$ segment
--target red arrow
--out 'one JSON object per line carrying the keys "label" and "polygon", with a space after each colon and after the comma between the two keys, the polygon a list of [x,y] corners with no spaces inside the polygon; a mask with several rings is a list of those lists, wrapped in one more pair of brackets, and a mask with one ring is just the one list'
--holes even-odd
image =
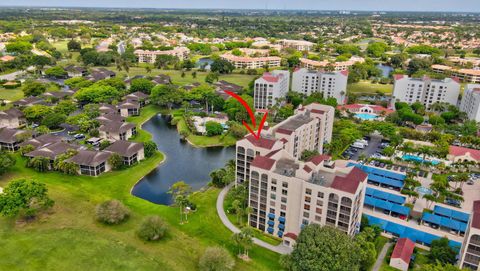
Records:
{"label": "red arrow", "polygon": [[249,106],[245,100],[244,100],[238,95],[230,91],[225,90],[224,92],[231,96],[241,103],[248,113],[252,122],[253,126],[253,129],[243,120],[243,124],[252,135],[258,140],[259,140],[260,136],[262,130],[268,114],[268,112],[265,112],[264,116],[263,116],[259,126],[256,134],[253,130],[254,128],[256,128],[256,122],[254,114],[252,110]]}

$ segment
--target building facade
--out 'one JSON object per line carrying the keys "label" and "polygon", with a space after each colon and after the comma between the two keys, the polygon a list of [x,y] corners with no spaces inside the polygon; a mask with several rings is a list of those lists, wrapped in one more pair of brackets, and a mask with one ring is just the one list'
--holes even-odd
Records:
{"label": "building facade", "polygon": [[257,109],[267,109],[277,104],[279,98],[283,98],[286,96],[289,89],[290,79],[290,75],[289,71],[275,70],[270,73],[264,73],[263,76],[256,80],[254,84],[254,107]]}
{"label": "building facade", "polygon": [[292,91],[294,91],[308,96],[315,92],[319,92],[322,93],[324,98],[328,98],[332,97],[336,99],[338,104],[344,104],[347,90],[348,71],[332,72],[328,72],[312,70],[305,69],[304,67],[293,72],[292,81]]}
{"label": "building facade", "polygon": [[455,78],[446,78],[443,80],[432,79],[428,77],[418,78],[411,78],[405,75],[394,75],[394,88],[392,98],[393,103],[397,101],[412,104],[416,102],[421,102],[428,110],[433,103],[447,103],[456,106],[458,102],[458,98],[460,91],[460,82]]}
{"label": "building facade", "polygon": [[473,213],[472,218],[469,223],[468,231],[466,232],[465,237],[460,255],[460,260],[459,264],[460,268],[465,268],[473,270],[479,270],[480,264],[480,201],[475,201],[473,204]]}
{"label": "building facade", "polygon": [[136,50],[134,53],[137,56],[139,63],[155,63],[156,59],[158,55],[168,55],[175,56],[182,60],[186,59],[190,53],[189,49],[185,47],[177,47],[171,50],[161,51]]}
{"label": "building facade", "polygon": [[281,66],[281,58],[276,56],[262,57],[251,57],[237,56],[230,54],[222,54],[221,58],[233,64],[236,69],[256,69],[266,67],[266,66],[271,67],[277,67]]}
{"label": "building facade", "polygon": [[480,84],[470,84],[466,86],[460,105],[460,111],[465,112],[470,120],[475,120],[476,122],[480,122]]}

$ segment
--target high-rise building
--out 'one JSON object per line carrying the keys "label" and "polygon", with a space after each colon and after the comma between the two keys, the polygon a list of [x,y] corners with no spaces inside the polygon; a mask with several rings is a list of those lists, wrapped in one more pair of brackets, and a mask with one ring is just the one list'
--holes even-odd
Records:
{"label": "high-rise building", "polygon": [[294,91],[308,96],[315,92],[319,92],[322,93],[324,98],[328,98],[332,97],[336,99],[338,104],[344,104],[347,90],[348,71],[329,72],[309,70],[304,68],[300,68],[293,72],[292,81],[292,91]]}
{"label": "high-rise building", "polygon": [[447,103],[453,105],[457,105],[460,88],[459,80],[455,78],[446,78],[443,80],[432,79],[428,77],[418,78],[411,78],[405,75],[394,75],[394,88],[392,98],[392,102],[404,102],[411,104],[418,102],[422,103],[428,110],[433,103]]}
{"label": "high-rise building", "polygon": [[290,77],[289,71],[275,70],[269,73],[264,73],[263,76],[256,80],[254,84],[254,107],[257,109],[267,109],[277,104],[279,98],[282,98],[286,96],[289,89]]}
{"label": "high-rise building", "polygon": [[465,112],[470,120],[475,120],[476,122],[480,122],[480,84],[470,84],[466,86],[460,105],[460,111]]}

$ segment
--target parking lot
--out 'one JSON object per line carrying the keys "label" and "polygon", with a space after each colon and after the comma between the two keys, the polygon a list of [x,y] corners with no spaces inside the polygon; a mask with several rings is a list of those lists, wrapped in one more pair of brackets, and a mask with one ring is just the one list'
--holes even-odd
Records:
{"label": "parking lot", "polygon": [[[359,159],[359,158],[362,154],[366,157],[368,158],[373,156],[376,154],[380,154],[382,150],[381,146],[382,142],[382,137],[378,135],[371,135],[373,136],[363,138],[368,142],[368,145],[364,148],[362,149],[351,146],[341,155],[347,159],[355,160],[355,161]],[[384,143],[386,142],[385,140]]]}

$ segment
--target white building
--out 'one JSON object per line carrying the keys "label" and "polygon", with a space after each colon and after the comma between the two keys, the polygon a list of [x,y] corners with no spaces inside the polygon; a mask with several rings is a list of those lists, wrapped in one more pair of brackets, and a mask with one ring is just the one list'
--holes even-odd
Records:
{"label": "white building", "polygon": [[267,109],[277,104],[279,98],[285,97],[289,89],[290,77],[289,71],[275,70],[270,73],[264,73],[263,76],[256,80],[254,86],[254,105],[256,109]]}
{"label": "white building", "polygon": [[134,53],[138,58],[139,63],[155,63],[157,55],[169,55],[178,57],[181,60],[187,59],[190,52],[189,48],[183,47],[176,47],[172,50],[160,51],[136,50]]}
{"label": "white building", "polygon": [[292,48],[298,51],[310,51],[312,50],[315,43],[303,40],[290,40],[284,39],[277,42],[283,47],[281,48]]}
{"label": "white building", "polygon": [[480,201],[475,201],[473,204],[473,211],[472,218],[469,222],[467,231],[465,237],[460,255],[460,262],[459,264],[460,268],[475,270],[479,270],[480,264]]}
{"label": "white building", "polygon": [[476,122],[480,122],[480,84],[470,84],[466,86],[460,105],[460,111],[467,113],[468,118],[471,120],[475,120]]}
{"label": "white building", "polygon": [[253,69],[264,68],[265,66],[272,67],[279,67],[281,64],[281,58],[276,56],[262,57],[249,57],[237,56],[230,54],[222,54],[221,58],[228,61],[233,64],[236,69]]}
{"label": "white building", "polygon": [[428,77],[418,78],[410,78],[405,75],[394,75],[394,88],[392,98],[392,102],[404,102],[411,104],[418,102],[422,103],[428,109],[433,104],[438,102],[451,104],[455,106],[457,105],[460,88],[459,80],[455,78],[446,78],[443,80],[432,79]]}
{"label": "white building", "polygon": [[315,92],[321,92],[324,98],[334,97],[339,105],[344,104],[347,90],[348,71],[333,72],[329,72],[309,70],[304,67],[293,72],[292,81],[292,91],[294,91],[308,96]]}

